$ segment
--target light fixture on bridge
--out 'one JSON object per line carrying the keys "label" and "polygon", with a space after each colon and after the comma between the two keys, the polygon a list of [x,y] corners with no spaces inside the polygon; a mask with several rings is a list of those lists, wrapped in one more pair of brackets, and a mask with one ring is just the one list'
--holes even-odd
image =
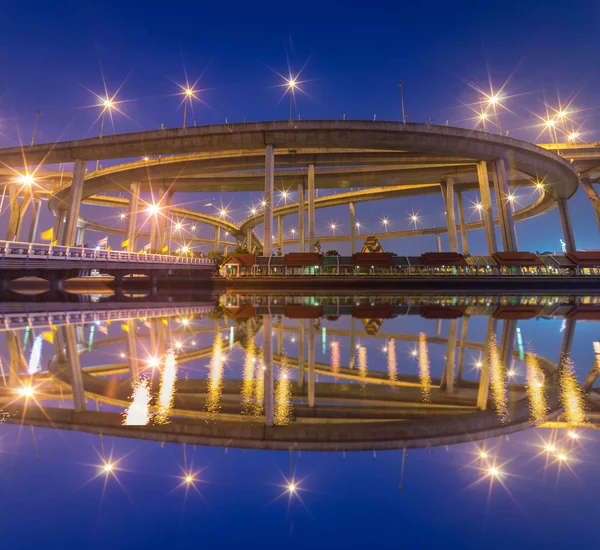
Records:
{"label": "light fixture on bridge", "polygon": [[501,98],[499,94],[496,94],[489,96],[487,101],[491,106],[496,105],[500,103]]}
{"label": "light fixture on bridge", "polygon": [[222,218],[226,217],[228,214],[228,213],[227,209],[223,208],[221,208],[219,212],[219,217]]}
{"label": "light fixture on bridge", "polygon": [[251,215],[255,215],[257,213],[257,209],[254,207],[253,206],[250,210]]}
{"label": "light fixture on bridge", "polygon": [[498,478],[502,473],[500,469],[494,466],[493,466],[488,469],[488,472],[491,477]]}
{"label": "light fixture on bridge", "polygon": [[569,134],[568,138],[569,142],[573,143],[574,142],[579,138],[579,134],[577,132],[573,132]]}
{"label": "light fixture on bridge", "polygon": [[160,209],[159,205],[153,203],[153,204],[148,205],[147,212],[150,214],[155,215],[159,213]]}
{"label": "light fixture on bridge", "polygon": [[16,390],[17,395],[24,398],[28,399],[32,398],[35,394],[35,388],[34,388],[30,385],[24,385]]}
{"label": "light fixture on bridge", "polygon": [[105,462],[102,468],[103,471],[107,474],[111,473],[113,471],[114,467],[114,465],[110,462]]}
{"label": "light fixture on bridge", "polygon": [[575,431],[573,430],[569,430],[568,434],[569,438],[570,438],[575,440],[579,438],[579,434]]}
{"label": "light fixture on bridge", "polygon": [[19,181],[24,185],[26,185],[30,187],[35,183],[35,180],[33,176],[29,174],[24,174],[19,177]]}
{"label": "light fixture on bridge", "polygon": [[554,444],[550,443],[549,443],[545,445],[545,451],[549,453],[554,453],[556,449]]}
{"label": "light fixture on bridge", "polygon": [[557,458],[559,462],[564,462],[568,461],[569,458],[568,455],[567,455],[563,453],[559,453],[556,458]]}
{"label": "light fixture on bridge", "polygon": [[260,204],[264,209],[267,205],[267,201],[266,200],[262,200]]}
{"label": "light fixture on bridge", "polygon": [[332,221],[329,225],[329,229],[335,234],[335,233],[338,228],[338,227],[337,223],[333,222]]}
{"label": "light fixture on bridge", "polygon": [[568,116],[566,115],[568,114],[566,110],[559,110],[557,114],[558,118],[563,119]]}
{"label": "light fixture on bridge", "polygon": [[552,119],[547,119],[545,122],[545,126],[548,128],[553,128],[556,124],[556,120]]}
{"label": "light fixture on bridge", "polygon": [[175,225],[175,229],[178,231],[180,231],[182,229],[183,225],[181,222],[177,222]]}
{"label": "light fixture on bridge", "polygon": [[126,214],[125,212],[121,212],[120,215],[120,219],[124,219],[126,218]]}
{"label": "light fixture on bridge", "polygon": [[296,229],[295,228],[291,228],[290,231],[290,232],[292,236],[293,237],[294,237],[296,233]]}
{"label": "light fixture on bridge", "polygon": [[142,159],[143,161],[148,162],[150,159],[150,157],[148,156],[143,156]]}

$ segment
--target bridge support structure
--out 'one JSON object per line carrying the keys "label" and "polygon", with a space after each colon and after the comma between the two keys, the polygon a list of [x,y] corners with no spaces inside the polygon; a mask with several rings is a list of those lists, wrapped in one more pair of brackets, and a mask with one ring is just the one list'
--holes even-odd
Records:
{"label": "bridge support structure", "polygon": [[315,177],[314,164],[309,164],[308,169],[308,248],[309,248],[308,252],[314,252],[315,240]]}
{"label": "bridge support structure", "polygon": [[463,256],[469,254],[467,233],[465,215],[463,201],[462,193],[458,192],[456,195],[457,204],[458,208],[459,224],[461,239],[461,243]]}
{"label": "bridge support structure", "polygon": [[351,248],[351,253],[352,255],[356,253],[356,237],[355,206],[353,202],[350,202],[349,205],[350,228]]}
{"label": "bridge support structure", "polygon": [[264,214],[263,256],[272,256],[273,232],[274,187],[274,145],[267,143],[265,153],[265,180],[264,201],[265,201]]}
{"label": "bridge support structure", "polygon": [[512,213],[512,206],[510,203],[510,195],[506,170],[506,160],[501,158],[496,160],[491,163],[492,175],[493,179],[502,240],[503,246],[503,250],[507,252],[517,252],[517,243],[516,239],[515,226]]}
{"label": "bridge support structure", "polygon": [[133,182],[130,187],[130,198],[127,219],[126,234],[125,239],[127,243],[126,250],[129,252],[135,252],[136,248],[136,237],[137,217],[139,208],[140,182]]}
{"label": "bridge support structure", "polygon": [[564,238],[565,246],[567,252],[576,252],[576,247],[569,210],[568,211],[567,199],[563,197],[558,197],[557,202],[558,210]]}
{"label": "bridge support structure", "polygon": [[498,251],[496,237],[492,207],[487,164],[484,160],[477,163],[477,168],[479,188],[481,197],[481,212],[482,212],[488,250],[488,254],[492,254]]}
{"label": "bridge support structure", "polygon": [[305,208],[305,186],[304,181],[298,182],[298,223],[299,245],[299,252],[305,252]]}
{"label": "bridge support structure", "polygon": [[77,158],[74,165],[72,183],[70,189],[66,215],[66,220],[64,230],[60,241],[63,246],[73,246],[75,242],[77,226],[79,219],[80,209],[83,191],[86,161]]}
{"label": "bridge support structure", "polygon": [[447,229],[448,233],[449,251],[458,253],[458,243],[455,208],[454,187],[454,182],[453,178],[449,177],[441,182],[441,189],[446,209]]}

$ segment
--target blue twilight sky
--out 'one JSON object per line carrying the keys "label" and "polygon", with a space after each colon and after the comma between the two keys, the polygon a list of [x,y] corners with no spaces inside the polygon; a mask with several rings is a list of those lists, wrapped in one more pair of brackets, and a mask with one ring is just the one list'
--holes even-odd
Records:
{"label": "blue twilight sky", "polygon": [[[568,128],[579,131],[583,140],[592,141],[600,138],[600,70],[594,56],[600,47],[598,2],[503,2],[351,3],[305,2],[301,4],[261,2],[198,3],[180,2],[166,9],[164,3],[106,2],[17,2],[4,6],[0,37],[0,146],[29,143],[37,110],[42,112],[35,141],[40,142],[96,136],[99,131],[97,99],[89,90],[103,94],[102,68],[110,96],[125,81],[117,96],[123,113],[104,129],[106,133],[181,126],[183,115],[178,85],[185,83],[185,66],[190,83],[199,78],[200,99],[191,116],[199,124],[288,118],[288,104],[279,87],[290,63],[293,75],[301,71],[303,94],[299,94],[294,114],[304,119],[342,116],[357,119],[399,120],[401,115],[398,81],[404,82],[408,120],[475,127],[475,112],[469,106],[482,98],[473,85],[487,92],[503,87],[502,125],[515,137],[541,142],[551,141],[539,125],[549,109],[568,106],[573,119]],[[408,214],[418,211],[424,226],[444,225],[441,196],[358,204],[357,217],[364,232],[381,231],[380,218],[389,217],[391,229],[409,229]],[[531,250],[558,250],[561,234],[556,211],[541,218],[517,224],[519,247]],[[234,221],[242,220],[260,195],[212,196],[176,196],[176,201],[213,214],[217,205],[230,203]],[[581,190],[571,202],[578,247],[589,250],[598,246],[592,209]],[[342,233],[349,233],[347,208],[339,207],[317,213],[317,234],[329,234],[328,224],[336,221]],[[385,242],[386,248],[403,254],[420,252],[435,247],[433,236]],[[118,225],[118,213],[85,206],[82,213]],[[473,253],[484,252],[483,231],[469,234]],[[38,230],[48,229],[53,219],[46,212]],[[286,234],[298,223],[292,216],[285,220]],[[532,197],[524,190],[518,200],[525,206]],[[466,204],[478,201],[474,192],[466,195]],[[93,242],[104,235],[89,233],[87,240]],[[1,213],[0,230],[6,225],[7,213]],[[114,236],[110,242],[116,247],[122,238]],[[336,247],[347,252],[347,242]]]}

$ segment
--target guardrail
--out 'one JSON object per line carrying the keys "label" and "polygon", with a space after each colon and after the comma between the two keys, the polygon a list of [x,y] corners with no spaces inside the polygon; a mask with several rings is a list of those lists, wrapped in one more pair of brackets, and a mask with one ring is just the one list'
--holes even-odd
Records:
{"label": "guardrail", "polygon": [[199,265],[214,266],[214,261],[205,258],[201,258],[155,254],[134,253],[121,251],[106,250],[91,248],[59,246],[46,244],[24,243],[9,241],[0,241],[0,268],[6,260],[19,260],[44,261],[51,263],[63,261],[64,262],[91,262],[99,264],[113,262],[141,264],[190,265]]}

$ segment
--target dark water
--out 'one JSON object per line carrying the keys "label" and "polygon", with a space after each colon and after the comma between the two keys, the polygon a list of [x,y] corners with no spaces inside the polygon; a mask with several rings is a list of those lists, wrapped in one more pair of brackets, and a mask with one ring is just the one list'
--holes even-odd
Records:
{"label": "dark water", "polygon": [[[25,515],[12,510],[0,517],[10,541],[34,516],[47,527],[63,510],[88,519],[65,539],[74,546],[80,528],[91,548],[121,523],[126,533],[138,530],[140,517],[159,516],[174,543],[185,541],[198,517],[213,517],[205,526],[207,540],[216,535],[215,520],[235,519],[251,534],[261,521],[277,524],[266,540],[301,546],[297,525],[327,540],[333,536],[317,509],[329,514],[350,504],[368,521],[384,522],[375,538],[359,527],[356,535],[335,535],[350,548],[359,541],[389,540],[392,519],[407,503],[423,513],[422,490],[446,505],[445,517],[453,517],[453,503],[469,496],[478,529],[492,537],[494,503],[520,514],[542,503],[514,496],[520,490],[550,491],[551,499],[567,499],[584,477],[597,479],[593,457],[598,421],[596,376],[600,367],[599,326],[600,299],[586,296],[299,296],[233,295],[221,296],[137,298],[71,297],[69,302],[5,302],[0,306],[1,398],[2,489],[12,503],[24,500]],[[137,542],[163,540],[149,526]],[[379,513],[363,507],[364,501],[386,501]],[[441,542],[431,534],[416,541],[435,545]],[[425,515],[410,520],[415,526],[425,519]],[[231,534],[227,540],[233,544],[241,535]]]}

